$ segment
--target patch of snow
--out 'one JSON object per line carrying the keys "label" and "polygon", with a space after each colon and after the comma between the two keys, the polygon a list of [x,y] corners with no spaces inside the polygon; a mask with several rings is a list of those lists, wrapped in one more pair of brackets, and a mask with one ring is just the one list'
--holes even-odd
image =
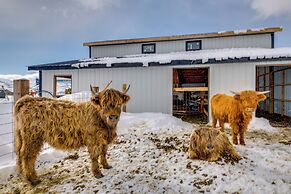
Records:
{"label": "patch of snow", "polygon": [[249,131],[261,130],[266,132],[273,133],[278,131],[277,129],[271,126],[269,120],[268,120],[264,118],[253,117],[251,121],[250,122],[248,127]]}
{"label": "patch of snow", "polygon": [[237,34],[243,34],[247,32],[248,30],[249,29],[246,29],[242,30],[235,30],[234,33]]}
{"label": "patch of snow", "polygon": [[[37,166],[42,163],[52,163],[56,162],[62,158],[63,158],[68,155],[68,153],[60,150],[57,150],[53,148],[49,148],[42,151],[42,152],[38,158],[37,161],[36,166]],[[16,174],[16,172],[15,159],[4,165],[0,166],[0,181],[6,181],[10,174]]]}

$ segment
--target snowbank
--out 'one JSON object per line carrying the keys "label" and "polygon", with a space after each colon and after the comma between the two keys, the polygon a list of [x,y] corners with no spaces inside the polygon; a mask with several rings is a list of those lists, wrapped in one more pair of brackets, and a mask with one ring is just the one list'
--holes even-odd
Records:
{"label": "snowbank", "polygon": [[92,96],[90,91],[84,91],[80,92],[72,94],[65,95],[59,98],[60,99],[65,100],[69,100],[77,102],[84,102],[89,100],[91,96]]}
{"label": "snowbank", "polygon": [[174,131],[186,129],[192,129],[193,127],[192,125],[186,122],[182,121],[182,120],[170,115],[161,113],[151,113],[147,112],[149,113],[122,113],[121,115],[121,119],[117,126],[119,135],[120,134],[127,133],[132,129],[138,127],[143,129],[147,129],[147,131],[159,131],[163,130]]}
{"label": "snowbank", "polygon": [[264,118],[253,117],[248,127],[249,131],[261,130],[267,132],[271,133],[276,132],[279,130],[271,126],[269,120],[268,120]]}
{"label": "snowbank", "polygon": [[[268,120],[264,118],[260,118],[253,116],[251,121],[250,122],[248,126],[248,131],[264,131],[270,133],[278,132],[278,129],[271,126],[269,120]],[[226,122],[225,127],[230,129],[231,128],[229,123],[227,123]]]}

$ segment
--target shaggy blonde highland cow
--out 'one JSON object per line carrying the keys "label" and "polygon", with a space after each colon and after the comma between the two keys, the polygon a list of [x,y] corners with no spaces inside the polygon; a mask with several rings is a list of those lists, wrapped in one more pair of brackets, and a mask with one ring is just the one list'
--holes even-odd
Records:
{"label": "shaggy blonde highland cow", "polygon": [[241,145],[245,145],[244,136],[246,132],[251,119],[252,119],[252,115],[255,111],[257,107],[259,102],[265,100],[266,98],[265,94],[270,91],[259,92],[250,90],[238,92],[232,92],[236,95],[230,96],[223,94],[217,94],[212,97],[211,101],[212,123],[212,127],[215,128],[218,120],[222,133],[224,130],[224,123],[230,123],[232,130],[232,139],[234,144],[238,144],[238,134],[239,136],[239,142]]}
{"label": "shaggy blonde highland cow", "polygon": [[231,159],[237,161],[241,159],[240,155],[237,153],[225,134],[225,133],[222,132],[216,129],[206,128],[200,128],[200,129],[193,131],[190,138],[190,143],[188,151],[188,155],[190,159],[197,159],[208,160],[209,162],[216,161],[222,156],[228,155]]}
{"label": "shaggy blonde highland cow", "polygon": [[130,98],[126,93],[127,91],[123,93],[113,89],[106,89],[101,92],[93,95],[89,102],[78,103],[62,100],[52,99],[41,97],[34,97],[26,96],[18,100],[14,107],[14,112],[15,126],[14,130],[15,138],[15,150],[17,157],[17,167],[20,174],[29,182],[33,185],[40,183],[35,170],[35,163],[38,155],[42,147],[45,142],[57,149],[66,150],[74,150],[86,146],[90,156],[92,173],[97,178],[103,177],[99,167],[98,159],[103,167],[107,169],[112,167],[108,164],[106,157],[108,146],[114,139],[117,136],[116,131],[116,126],[119,120],[122,105],[126,104]]}

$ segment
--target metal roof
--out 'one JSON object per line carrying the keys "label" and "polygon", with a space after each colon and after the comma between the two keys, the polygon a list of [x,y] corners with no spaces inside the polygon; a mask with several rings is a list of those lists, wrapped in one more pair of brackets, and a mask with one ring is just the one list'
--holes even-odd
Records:
{"label": "metal roof", "polygon": [[273,27],[269,28],[251,29],[232,31],[225,31],[221,32],[205,33],[194,34],[182,35],[166,36],[156,37],[142,38],[130,39],[110,40],[103,41],[87,42],[83,43],[83,46],[95,46],[116,45],[124,44],[141,43],[157,42],[166,41],[170,41],[183,40],[196,39],[209,38],[222,37],[233,36],[248,35],[261,34],[279,32],[283,30],[281,27]]}

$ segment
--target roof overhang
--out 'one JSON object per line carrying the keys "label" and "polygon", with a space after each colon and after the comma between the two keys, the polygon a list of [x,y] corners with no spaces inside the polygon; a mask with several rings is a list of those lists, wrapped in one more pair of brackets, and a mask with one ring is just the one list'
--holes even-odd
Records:
{"label": "roof overhang", "polygon": [[155,42],[168,41],[186,40],[193,39],[212,38],[221,37],[234,36],[249,35],[262,34],[279,32],[283,30],[283,28],[281,27],[273,27],[271,28],[251,29],[232,31],[228,31],[209,33],[192,34],[184,35],[167,36],[157,37],[143,38],[131,39],[111,40],[104,41],[88,42],[83,43],[83,46],[90,46],[88,47],[95,46],[118,45],[122,44],[143,43]]}
{"label": "roof overhang", "polygon": [[291,61],[291,48],[277,48],[273,49],[259,48],[233,48],[231,49],[214,49],[208,50],[190,51],[169,53],[159,54],[151,54],[129,55],[121,57],[107,57],[93,58],[78,60],[66,61],[57,63],[53,63],[36,65],[29,66],[27,70],[49,70],[72,69],[95,68],[116,68],[137,67],[158,66],[173,65],[171,66],[184,65],[197,65],[227,63],[256,62],[260,62]]}

